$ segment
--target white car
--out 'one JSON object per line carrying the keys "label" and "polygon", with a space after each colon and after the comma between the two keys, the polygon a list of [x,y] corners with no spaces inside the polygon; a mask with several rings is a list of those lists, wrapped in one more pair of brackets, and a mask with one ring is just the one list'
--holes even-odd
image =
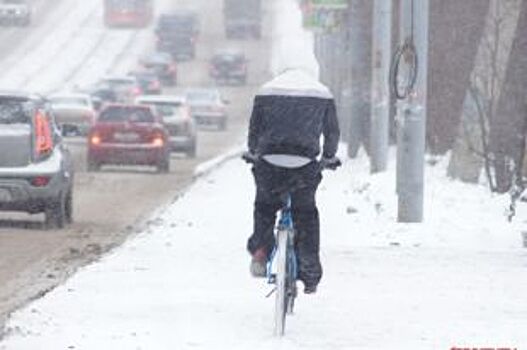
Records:
{"label": "white car", "polygon": [[32,214],[45,213],[46,226],[50,228],[61,228],[72,221],[72,215],[74,168],[71,154],[63,144],[62,139],[55,125],[53,114],[46,102],[42,97],[22,92],[0,92],[0,160],[0,211],[20,211]]}
{"label": "white car", "polygon": [[226,108],[227,101],[224,100],[219,90],[215,88],[194,88],[186,90],[186,97],[191,108],[192,115],[198,125],[214,125],[220,130],[225,130],[227,127],[227,120],[228,118]]}
{"label": "white car", "polygon": [[126,103],[132,103],[136,97],[142,94],[143,92],[139,82],[135,77],[131,76],[121,76],[107,76],[100,80],[98,85],[108,88],[114,92],[117,102]]}
{"label": "white car", "polygon": [[63,135],[86,135],[88,131],[95,121],[96,113],[91,96],[87,94],[77,93],[59,93],[48,96],[48,100],[54,113],[56,122],[62,130]]}
{"label": "white car", "polygon": [[136,98],[135,102],[138,104],[152,106],[157,113],[162,117],[164,125],[169,135],[169,141],[172,152],[184,152],[190,157],[195,157],[197,149],[197,135],[195,122],[191,115],[187,101],[184,96],[160,95],[144,95]]}
{"label": "white car", "polygon": [[23,0],[0,0],[0,25],[13,25],[28,26],[31,22],[31,9],[27,1]]}

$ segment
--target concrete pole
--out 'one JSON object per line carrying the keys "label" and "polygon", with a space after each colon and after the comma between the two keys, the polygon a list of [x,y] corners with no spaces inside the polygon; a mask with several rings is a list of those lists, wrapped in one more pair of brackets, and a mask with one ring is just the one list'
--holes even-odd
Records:
{"label": "concrete pole", "polygon": [[371,110],[370,147],[371,151],[370,164],[371,173],[386,171],[387,165],[389,142],[390,108],[389,76],[391,56],[391,49],[392,5],[392,0],[375,0],[373,14],[373,35],[372,58],[372,99]]}
{"label": "concrete pole", "polygon": [[424,160],[426,131],[427,91],[427,79],[429,8],[429,0],[402,0],[401,13],[401,42],[412,36],[412,30],[418,58],[418,74],[414,91],[405,99],[398,102],[398,111],[397,120],[398,126],[397,145],[397,182],[398,204],[398,222],[423,222],[424,194]]}
{"label": "concrete pole", "polygon": [[[351,83],[351,88],[349,92],[350,100],[350,114],[348,138],[348,155],[351,159],[356,157],[360,147],[369,137],[369,133],[368,129],[369,125],[371,82],[371,15],[372,5],[371,0],[351,0],[349,11],[349,28]],[[369,144],[365,147],[369,150]]]}

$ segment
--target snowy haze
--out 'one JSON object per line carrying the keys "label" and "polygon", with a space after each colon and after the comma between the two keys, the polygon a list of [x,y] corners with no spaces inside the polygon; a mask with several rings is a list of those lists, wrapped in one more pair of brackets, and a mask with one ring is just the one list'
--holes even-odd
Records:
{"label": "snowy haze", "polygon": [[[82,269],[64,284],[10,316],[0,350],[69,349],[144,349],[314,350],[383,349],[450,349],[454,347],[527,347],[527,285],[525,279],[527,253],[523,247],[520,232],[526,230],[527,209],[521,203],[516,221],[507,224],[505,213],[509,197],[491,196],[484,185],[468,185],[445,178],[448,157],[441,158],[436,165],[427,164],[425,184],[425,222],[421,224],[400,224],[396,222],[397,202],[395,191],[395,151],[391,150],[388,172],[371,176],[368,159],[363,153],[336,172],[325,172],[317,197],[321,220],[321,255],[325,273],[316,296],[299,295],[295,314],[287,320],[285,338],[273,338],[274,299],[264,297],[273,287],[250,277],[246,240],[252,229],[252,210],[255,188],[249,167],[236,157],[240,149],[235,150],[198,167],[196,171],[197,180],[182,197],[153,215],[148,228],[97,262]],[[276,74],[293,62],[318,76],[319,68],[313,53],[313,36],[301,29],[300,14],[295,0],[275,0],[274,17],[272,72]],[[94,61],[94,65],[71,76],[71,83],[84,82],[109,68]],[[30,86],[47,90],[57,89],[55,79],[45,79]],[[12,73],[14,82],[23,83],[28,66]],[[107,50],[116,45],[111,34],[106,45]],[[78,2],[90,10],[92,1]],[[80,10],[71,14],[83,17]]]}

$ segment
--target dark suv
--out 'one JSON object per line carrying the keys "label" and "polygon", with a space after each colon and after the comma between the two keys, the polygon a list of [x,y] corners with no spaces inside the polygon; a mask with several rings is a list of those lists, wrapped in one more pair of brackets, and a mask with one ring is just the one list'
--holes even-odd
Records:
{"label": "dark suv", "polygon": [[195,57],[196,41],[199,34],[199,20],[196,12],[184,11],[168,14],[164,14],[159,17],[155,31],[157,36],[157,50],[169,53],[176,59],[183,58],[193,59]]}
{"label": "dark suv", "polygon": [[209,72],[210,76],[219,83],[229,83],[234,81],[240,84],[245,84],[247,80],[247,58],[243,52],[235,51],[219,51],[214,54],[210,61]]}
{"label": "dark suv", "polygon": [[74,173],[73,164],[70,154],[63,146],[60,132],[55,123],[51,110],[44,99],[39,96],[22,93],[0,92],[0,160],[0,210],[7,211],[24,211],[32,214],[44,212],[47,226],[60,228],[72,221],[73,178]]}

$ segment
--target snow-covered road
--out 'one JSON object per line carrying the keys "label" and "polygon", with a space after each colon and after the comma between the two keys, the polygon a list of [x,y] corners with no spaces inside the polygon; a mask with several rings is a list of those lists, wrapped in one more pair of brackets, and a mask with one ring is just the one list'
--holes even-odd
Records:
{"label": "snow-covered road", "polygon": [[273,339],[273,300],[264,298],[270,288],[264,281],[250,279],[248,271],[249,258],[243,246],[251,227],[251,210],[254,188],[249,170],[240,160],[234,160],[199,180],[186,194],[152,221],[150,228],[99,262],[82,270],[67,283],[13,315],[8,325],[7,336],[0,349],[236,349],[449,349],[454,346],[527,346],[527,306],[525,300],[527,285],[522,282],[527,266],[527,253],[521,245],[519,226],[507,224],[503,212],[505,198],[491,198],[484,186],[470,186],[444,179],[445,161],[427,169],[426,224],[406,225],[394,223],[394,165],[386,174],[370,177],[366,157],[347,163],[338,173],[326,173],[318,198],[322,220],[322,252],[325,274],[318,295],[299,298],[295,315],[289,319],[285,339]]}
{"label": "snow-covered road", "polygon": [[[125,73],[134,66],[139,54],[145,51],[146,46],[152,45],[153,35],[151,29],[109,29],[104,26],[102,20],[102,7],[99,1],[68,0],[59,2],[51,13],[35,27],[27,29],[27,34],[22,42],[1,59],[0,65],[9,69],[0,73],[0,87],[4,89],[26,90],[44,93],[70,89],[75,86],[83,86],[94,82],[106,74],[115,73]],[[168,0],[157,1],[157,10],[162,11],[173,6]]]}

